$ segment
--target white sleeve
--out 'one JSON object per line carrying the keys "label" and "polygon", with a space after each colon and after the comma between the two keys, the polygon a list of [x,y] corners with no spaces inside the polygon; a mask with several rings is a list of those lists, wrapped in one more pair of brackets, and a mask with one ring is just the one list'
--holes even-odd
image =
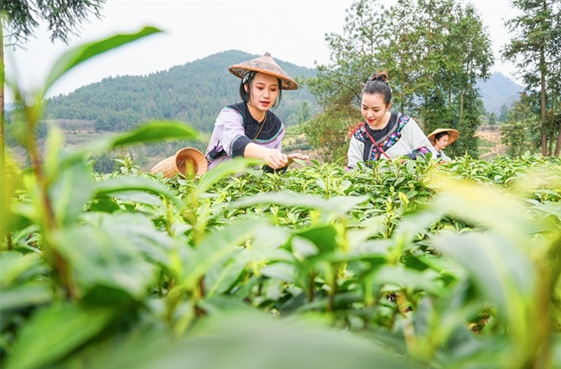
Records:
{"label": "white sleeve", "polygon": [[347,155],[348,162],[347,167],[349,169],[353,169],[357,168],[357,162],[363,162],[364,143],[360,141],[353,136],[352,135]]}
{"label": "white sleeve", "polygon": [[407,142],[411,151],[412,152],[421,148],[424,147],[435,155],[436,155],[436,151],[433,147],[428,139],[424,133],[413,118],[410,118],[410,120],[404,128],[404,132],[407,132],[405,136],[406,136]]}

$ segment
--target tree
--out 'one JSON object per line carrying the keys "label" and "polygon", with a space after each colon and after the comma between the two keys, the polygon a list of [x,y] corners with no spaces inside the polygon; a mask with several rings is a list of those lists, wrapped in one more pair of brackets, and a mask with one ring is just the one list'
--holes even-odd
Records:
{"label": "tree", "polygon": [[508,108],[507,106],[503,104],[501,107],[500,112],[498,119],[498,121],[502,122],[506,122],[508,119]]}
{"label": "tree", "polygon": [[450,152],[457,155],[467,153],[477,158],[477,141],[474,135],[480,123],[480,96],[476,88],[477,81],[489,78],[489,69],[493,62],[490,37],[485,30],[480,16],[471,4],[457,3],[453,0],[417,0],[415,7],[409,9],[419,15],[414,32],[418,35],[417,47],[421,48],[418,78],[414,92],[418,103],[419,119],[425,131],[429,132],[440,127],[450,127],[460,131],[463,140],[450,147]]}
{"label": "tree", "polygon": [[540,146],[540,139],[535,145],[532,135],[534,128],[540,126],[539,111],[532,107],[535,103],[531,97],[523,93],[519,101],[515,102],[508,114],[508,120],[504,122],[501,128],[501,141],[507,148],[507,154],[511,156],[519,156],[528,150],[535,149]]}
{"label": "tree", "polygon": [[354,105],[346,104],[334,104],[329,105],[327,109],[313,117],[311,120],[304,124],[303,128],[307,141],[316,149],[323,160],[330,162],[334,162],[345,159],[347,153],[349,138],[352,126],[357,124],[360,120],[360,112]]}
{"label": "tree", "polygon": [[548,135],[548,110],[552,111],[553,115],[560,112],[559,102],[554,103],[554,96],[560,96],[561,60],[560,56],[561,30],[561,0],[513,0],[512,5],[521,10],[521,15],[506,21],[505,25],[513,35],[509,43],[505,45],[502,51],[503,58],[514,62],[523,81],[526,85],[527,90],[539,89],[540,98],[541,136],[541,149],[542,155],[548,155],[548,143],[556,139],[554,155],[558,156],[561,149],[561,129],[557,129],[556,136]]}
{"label": "tree", "polygon": [[491,126],[493,126],[497,124],[497,117],[495,113],[493,111],[489,116],[488,120],[488,124]]}
{"label": "tree", "polygon": [[[454,0],[398,0],[395,5],[386,10],[374,0],[357,0],[347,12],[346,24],[342,35],[332,34],[325,37],[331,50],[331,65],[318,67],[319,73],[315,78],[308,79],[309,88],[325,111],[353,111],[349,106],[357,103],[360,96],[362,83],[374,72],[387,71],[393,91],[393,109],[413,116],[426,133],[438,127],[457,128],[461,133],[463,142],[450,147],[455,154],[469,153],[477,158],[477,142],[474,135],[479,124],[481,105],[475,82],[489,77],[489,69],[493,62],[490,39],[473,5],[458,3]],[[348,128],[341,124],[334,124],[341,128],[341,135],[345,136]],[[325,143],[334,150],[339,142]]]}
{"label": "tree", "polygon": [[306,122],[310,119],[310,108],[308,102],[304,101],[301,106],[298,112],[298,123],[300,124]]}
{"label": "tree", "polygon": [[521,156],[526,151],[528,139],[527,135],[528,129],[525,122],[520,122],[514,121],[512,122],[507,122],[501,126],[501,139],[502,143],[506,146],[506,154],[513,157]]}
{"label": "tree", "polygon": [[323,112],[313,117],[304,128],[307,140],[317,149],[324,160],[331,161],[339,160],[345,156],[347,148],[349,129],[360,121],[360,113],[356,106],[360,99],[362,85],[372,73],[379,70],[380,64],[377,58],[378,43],[382,38],[382,27],[376,26],[383,23],[383,6],[375,7],[376,0],[357,0],[347,11],[346,22],[342,34],[333,33],[326,35],[326,40],[331,50],[331,65],[317,65],[318,72],[316,77],[307,78],[306,83],[310,91],[316,98],[319,105],[323,107]]}
{"label": "tree", "polygon": [[[0,4],[0,166],[4,163],[5,144],[4,131],[4,83],[5,79],[4,46],[18,46],[27,41],[33,34],[33,30],[39,26],[39,21],[47,21],[48,29],[51,33],[50,41],[60,40],[67,44],[71,35],[78,36],[77,28],[92,15],[100,18],[100,12],[106,0],[14,0],[10,1],[2,0]],[[4,36],[9,43],[4,43]]]}
{"label": "tree", "polygon": [[347,11],[346,22],[342,34],[331,33],[325,37],[331,52],[331,65],[317,65],[318,74],[314,77],[308,78],[306,82],[310,91],[316,98],[320,105],[325,108],[331,104],[341,105],[342,102],[358,102],[360,98],[361,86],[373,72],[379,71],[380,65],[377,55],[380,39],[383,39],[382,27],[376,26],[384,23],[381,11],[384,6],[375,7],[376,0],[357,0]]}
{"label": "tree", "polygon": [[93,158],[94,161],[93,170],[98,173],[112,173],[116,168],[116,163],[107,153],[103,153],[103,154],[97,157]]}
{"label": "tree", "polygon": [[416,6],[413,0],[399,0],[395,6],[386,11],[384,18],[386,25],[383,30],[384,47],[381,47],[378,53],[378,57],[390,76],[393,87],[393,103],[396,109],[401,112],[417,110],[415,99],[416,92],[421,87],[419,83],[422,70],[421,66],[423,59],[423,48],[420,43],[421,35],[416,29],[417,14],[410,10]]}

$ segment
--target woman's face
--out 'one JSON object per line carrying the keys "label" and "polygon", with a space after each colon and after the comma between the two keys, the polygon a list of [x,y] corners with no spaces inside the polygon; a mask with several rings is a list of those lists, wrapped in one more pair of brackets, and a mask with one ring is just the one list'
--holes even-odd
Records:
{"label": "woman's face", "polygon": [[441,137],[439,138],[441,139],[435,140],[435,144],[434,147],[439,151],[444,149],[447,147],[449,139],[449,135],[445,135]]}
{"label": "woman's face", "polygon": [[370,127],[377,129],[382,128],[387,119],[386,119],[385,115],[391,106],[391,103],[386,105],[383,94],[370,94],[364,93],[362,97],[361,110],[363,117]]}
{"label": "woman's face", "polygon": [[[268,111],[275,103],[279,94],[280,85],[277,78],[268,74],[260,73],[256,73],[251,83],[250,89],[251,87],[249,105],[261,111]],[[246,90],[248,88],[246,84]]]}

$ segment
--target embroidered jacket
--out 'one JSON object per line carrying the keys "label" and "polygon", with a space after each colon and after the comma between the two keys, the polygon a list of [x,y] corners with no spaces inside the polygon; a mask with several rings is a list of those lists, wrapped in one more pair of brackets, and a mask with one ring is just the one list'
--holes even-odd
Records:
{"label": "embroidered jacket", "polygon": [[355,127],[350,136],[350,144],[347,157],[348,161],[347,168],[350,169],[356,168],[358,162],[365,162],[398,157],[401,156],[407,156],[414,159],[418,156],[423,156],[429,152],[433,152],[432,146],[426,136],[415,121],[408,116],[396,113],[393,113],[387,125],[383,129],[377,130],[373,130],[365,123],[361,123]]}
{"label": "embroidered jacket", "polygon": [[208,146],[205,154],[208,162],[210,170],[220,163],[237,156],[243,156],[246,146],[250,143],[254,143],[268,148],[281,150],[281,145],[285,130],[284,125],[276,115],[270,111],[266,111],[266,120],[263,127],[250,114],[246,104],[242,102],[232,105],[230,105],[222,109],[215,122],[215,126]]}

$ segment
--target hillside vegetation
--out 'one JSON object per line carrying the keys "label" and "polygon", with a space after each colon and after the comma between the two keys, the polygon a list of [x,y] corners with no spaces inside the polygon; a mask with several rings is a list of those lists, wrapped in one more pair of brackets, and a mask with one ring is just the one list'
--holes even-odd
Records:
{"label": "hillside vegetation", "polygon": [[[197,140],[150,144],[130,148],[128,153],[143,170],[148,170],[159,161],[173,154],[182,147],[189,146],[205,150],[216,116],[222,107],[240,100],[238,93],[239,80],[227,71],[228,65],[258,56],[231,50],[146,76],[123,76],[107,78],[100,82],[79,88],[72,93],[48,99],[45,119],[38,134],[43,138],[48,124],[57,124],[65,134],[67,146],[79,146],[113,132],[124,131],[150,119],[173,119],[182,121],[198,128],[199,134]],[[282,102],[276,112],[289,127],[301,123],[302,116],[300,110],[305,102],[309,108],[308,116],[320,111],[314,98],[302,83],[301,88],[295,91],[284,91]],[[497,102],[511,104],[507,92],[516,84],[502,75],[497,78],[494,73],[491,79],[480,85],[483,102],[496,107]],[[278,60],[279,65],[290,74],[301,79],[314,75],[317,71]],[[19,163],[25,162],[25,155],[14,138],[16,129],[8,121],[7,141]],[[290,150],[310,152],[310,145],[303,134],[298,140],[302,142],[296,145],[289,136],[283,145]],[[122,152],[110,154],[114,158],[123,156]],[[114,166],[107,163],[103,166],[108,170]],[[320,156],[311,153],[318,161]],[[483,148],[483,155],[487,149]]]}
{"label": "hillside vegetation", "polygon": [[[171,119],[183,121],[203,132],[211,131],[216,117],[221,108],[241,100],[238,93],[240,79],[232,75],[227,68],[231,65],[255,58],[260,56],[234,50],[228,50],[179,66],[144,76],[127,76],[109,77],[97,83],[82,87],[70,94],[48,99],[45,119],[87,120],[93,122],[96,131],[120,131],[132,128],[143,122],[153,119]],[[295,91],[284,91],[282,95],[282,104],[274,111],[288,125],[298,124],[298,112],[304,102],[308,103],[313,112],[316,108],[315,100],[305,87]],[[315,70],[276,60],[285,71],[294,78],[305,78],[315,75]]]}
{"label": "hillside vegetation", "polygon": [[[243,61],[258,57],[238,50],[229,50],[162,71],[143,76],[121,76],[105,78],[100,82],[84,86],[69,94],[47,99],[44,119],[39,127],[39,138],[44,138],[48,124],[57,124],[65,134],[67,146],[79,146],[110,133],[125,131],[150,120],[178,120],[196,128],[199,134],[196,140],[149,144],[128,149],[128,153],[119,152],[111,153],[102,160],[106,163],[96,168],[110,171],[113,165],[108,158],[122,158],[126,153],[144,170],[148,170],[159,161],[173,154],[182,147],[191,146],[203,151],[205,149],[217,115],[224,106],[240,101],[238,90],[240,80],[227,71],[228,66]],[[320,108],[303,82],[299,90],[293,91],[283,91],[281,105],[274,111],[288,127],[302,123],[319,112]],[[479,86],[483,102],[493,109],[500,103],[509,104],[517,85],[507,78],[496,73],[490,79]],[[19,125],[14,117],[17,112],[12,111],[8,117],[7,142],[18,162],[24,163],[27,159],[16,138]],[[278,59],[278,64],[293,77],[302,82],[309,77],[316,76],[317,70],[298,66]],[[284,145],[288,149],[298,151],[313,149],[304,135],[297,139],[300,143],[288,138]],[[312,152],[312,157],[321,158]]]}
{"label": "hillside vegetation", "polygon": [[[120,131],[132,128],[145,121],[152,119],[175,119],[188,123],[202,132],[211,132],[216,117],[221,108],[240,100],[238,93],[239,79],[230,74],[227,69],[230,65],[260,56],[236,50],[230,50],[219,53],[163,71],[155,72],[145,76],[126,76],[108,77],[99,82],[84,86],[71,93],[48,99],[45,118],[67,123],[63,128],[71,134],[76,131],[68,121],[88,121],[88,130],[105,131]],[[500,73],[494,73],[489,80],[482,82],[478,85],[486,111],[498,113],[503,105],[509,107],[512,102],[517,99],[522,87]],[[320,111],[315,99],[310,93],[304,83],[297,91],[284,91],[282,98],[282,103],[274,112],[289,126],[300,123],[298,113],[305,101],[310,106],[310,115]],[[301,81],[317,74],[317,70],[299,66],[277,59],[278,64],[293,77]]]}

